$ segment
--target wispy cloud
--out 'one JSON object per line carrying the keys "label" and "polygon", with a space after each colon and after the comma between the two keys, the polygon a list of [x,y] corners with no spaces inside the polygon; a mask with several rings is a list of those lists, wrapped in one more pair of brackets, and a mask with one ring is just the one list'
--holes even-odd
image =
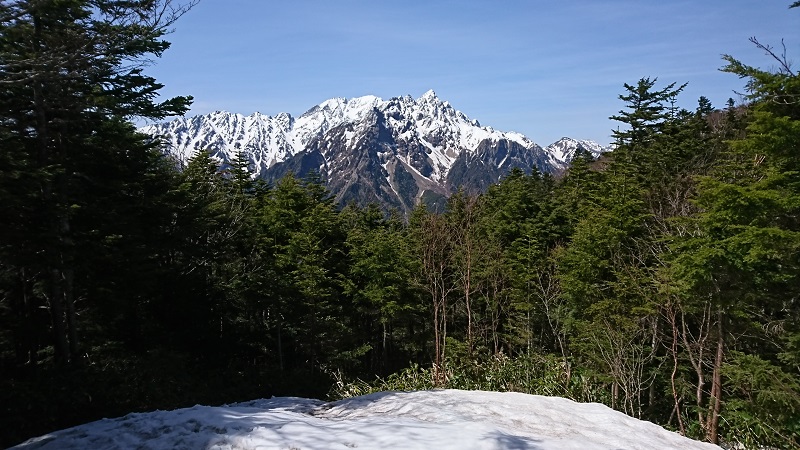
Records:
{"label": "wispy cloud", "polygon": [[721,54],[729,53],[757,65],[769,61],[746,40],[751,35],[778,46],[782,37],[800,59],[800,14],[781,1],[759,2],[748,0],[674,0],[667,2],[573,0],[564,2],[454,0],[385,2],[363,0],[272,2],[244,0],[205,0],[177,23],[176,33],[167,37],[174,45],[151,73],[166,86],[165,95],[195,95],[195,113],[216,109],[273,114],[283,111],[297,114],[330,97],[418,95],[431,88],[467,114],[497,128],[518,130],[538,141],[552,141],[573,129],[579,137],[605,139],[611,126],[607,118],[622,106],[617,98],[624,84],[645,76],[657,77],[664,82],[689,82],[684,103],[691,106],[700,94],[720,105],[742,85],[741,80],[719,72]]}

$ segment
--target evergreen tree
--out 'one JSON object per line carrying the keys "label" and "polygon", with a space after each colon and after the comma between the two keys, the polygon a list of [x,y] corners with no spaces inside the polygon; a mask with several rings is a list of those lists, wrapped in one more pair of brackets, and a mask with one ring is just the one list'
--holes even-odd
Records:
{"label": "evergreen tree", "polygon": [[346,273],[345,235],[338,212],[329,194],[317,179],[299,180],[290,173],[278,182],[263,205],[258,222],[262,251],[272,255],[274,267],[269,270],[269,288],[271,325],[280,367],[301,371],[307,375],[320,376],[319,370],[349,360],[356,345],[346,331],[347,322],[344,312],[347,306],[340,280]]}
{"label": "evergreen tree", "polygon": [[[149,60],[162,54],[170,45],[162,40],[170,25],[192,5],[181,6],[168,0],[146,1],[78,0],[56,1],[11,0],[0,3],[0,138],[3,150],[0,160],[8,164],[0,173],[0,196],[3,200],[0,229],[0,303],[2,329],[13,330],[8,341],[0,337],[3,380],[4,403],[13,408],[23,404],[25,393],[70,392],[73,398],[54,396],[56,413],[40,414],[55,421],[81,420],[107,406],[98,393],[105,388],[85,379],[85,372],[114,365],[84,363],[103,361],[112,354],[118,357],[120,343],[128,350],[149,346],[152,322],[146,311],[153,294],[160,292],[157,283],[163,274],[164,244],[173,211],[167,194],[175,179],[173,170],[157,149],[157,142],[136,132],[129,118],[158,119],[187,111],[190,98],[183,97],[156,102],[161,85],[143,72]],[[20,426],[17,411],[9,408],[8,429],[21,430],[40,425],[26,419]],[[95,398],[94,404],[87,408],[87,398]],[[41,408],[41,402],[32,402],[31,408]]]}
{"label": "evergreen tree", "polygon": [[670,117],[670,112],[665,103],[671,101],[685,88],[686,84],[675,88],[676,83],[672,83],[659,90],[653,90],[658,78],[645,77],[639,80],[635,87],[626,83],[624,85],[628,95],[619,95],[619,99],[626,103],[627,110],[622,110],[616,115],[609,117],[627,125],[630,129],[611,131],[617,142],[617,147],[628,146],[633,153],[639,148],[648,144],[660,131],[665,120]]}
{"label": "evergreen tree", "polygon": [[[555,344],[557,331],[549,338],[541,339],[536,337],[545,334],[542,330],[553,330],[548,319],[554,319],[554,310],[548,310],[556,290],[556,280],[550,276],[552,267],[549,261],[550,252],[567,237],[566,209],[559,208],[554,196],[555,184],[552,178],[534,169],[528,177],[520,170],[514,170],[496,186],[492,186],[486,196],[486,210],[481,225],[490,248],[502,249],[502,258],[496,258],[487,268],[491,275],[499,270],[508,275],[502,280],[492,275],[492,292],[498,282],[507,288],[484,298],[503,312],[500,329],[507,350],[530,352],[533,347],[551,350],[562,353],[563,347]],[[503,263],[502,269],[496,266],[497,261]]]}
{"label": "evergreen tree", "polygon": [[[775,333],[765,332],[776,324],[795,323],[797,315],[796,299],[800,288],[798,251],[800,247],[800,187],[797,152],[800,147],[800,103],[795,100],[800,94],[800,83],[784,59],[773,54],[780,64],[778,72],[768,72],[745,65],[729,56],[724,70],[747,78],[752,110],[745,137],[733,141],[714,172],[699,181],[697,203],[701,210],[694,219],[694,232],[678,241],[679,255],[673,267],[686,288],[687,301],[699,315],[702,310],[708,339],[713,342],[709,391],[703,391],[704,372],[698,364],[698,418],[707,439],[716,443],[723,434],[761,445],[798,445],[796,413],[800,400],[796,383],[787,382],[797,371],[797,366],[784,366],[798,332],[795,327],[779,327]],[[752,373],[752,378],[742,385],[744,373]]]}
{"label": "evergreen tree", "polygon": [[409,286],[409,281],[417,269],[405,232],[405,228],[398,217],[384,218],[384,214],[377,205],[372,204],[363,209],[347,208],[343,214],[353,216],[348,226],[347,245],[349,261],[349,272],[345,281],[345,293],[353,298],[356,316],[350,326],[350,334],[363,334],[362,340],[370,349],[370,369],[375,373],[387,374],[391,370],[399,370],[411,359],[417,359],[419,335],[410,330],[419,329],[419,295]]}
{"label": "evergreen tree", "polygon": [[[80,239],[98,236],[75,227],[80,217],[98,199],[92,195],[98,184],[109,181],[102,172],[92,172],[92,160],[113,160],[119,156],[108,153],[130,151],[117,140],[122,137],[113,123],[135,116],[157,119],[187,110],[188,98],[180,98],[154,103],[160,85],[144,74],[138,63],[153,55],[158,57],[169,45],[160,38],[185,8],[172,9],[171,2],[68,1],[64,2],[19,0],[3,3],[0,12],[3,33],[0,38],[3,84],[1,95],[4,148],[10,151],[17,176],[24,176],[32,181],[12,188],[31,190],[13,193],[15,198],[26,199],[33,205],[19,211],[24,215],[16,217],[16,242],[6,242],[4,260],[10,261],[18,275],[17,296],[37,285],[35,303],[49,307],[55,362],[76,362],[82,355],[76,301],[83,287],[75,284],[82,277],[80,264],[93,258],[81,252],[94,246],[84,244]],[[129,125],[124,140],[141,149],[142,138]],[[7,252],[11,246],[23,248],[22,252]],[[20,224],[41,224],[26,230]],[[127,157],[143,157],[140,150]]]}

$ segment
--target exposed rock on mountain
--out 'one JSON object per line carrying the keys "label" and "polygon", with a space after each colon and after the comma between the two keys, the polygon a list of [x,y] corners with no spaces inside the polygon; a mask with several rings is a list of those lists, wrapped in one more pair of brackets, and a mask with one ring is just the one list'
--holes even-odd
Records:
{"label": "exposed rock on mountain", "polygon": [[605,150],[597,143],[564,138],[544,149],[520,133],[498,131],[481,125],[436,96],[431,90],[417,99],[406,96],[385,100],[372,96],[349,99],[338,98],[325,101],[295,119],[285,112],[272,117],[257,113],[247,116],[226,112],[217,112],[145,127],[142,131],[164,137],[168,151],[184,163],[199,150],[206,150],[223,162],[228,162],[241,153],[249,158],[254,175],[273,182],[290,171],[302,176],[313,170],[319,172],[338,202],[375,203],[408,212],[419,201],[446,197],[461,186],[470,191],[483,191],[514,168],[520,168],[529,173],[532,168],[551,173],[561,172],[579,147],[596,155]]}

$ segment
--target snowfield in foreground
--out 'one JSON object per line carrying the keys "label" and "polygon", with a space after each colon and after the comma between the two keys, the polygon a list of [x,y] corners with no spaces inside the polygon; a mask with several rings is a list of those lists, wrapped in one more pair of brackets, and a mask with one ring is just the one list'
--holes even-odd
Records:
{"label": "snowfield in foreground", "polygon": [[538,450],[589,449],[720,449],[713,445],[690,440],[651,423],[635,419],[600,404],[583,404],[560,398],[513,393],[449,390],[412,392],[384,392],[328,403],[322,401],[297,398],[276,398],[216,407],[197,406],[173,411],[130,414],[122,418],[106,419],[34,438],[14,448],[25,449],[297,449],[534,449]]}

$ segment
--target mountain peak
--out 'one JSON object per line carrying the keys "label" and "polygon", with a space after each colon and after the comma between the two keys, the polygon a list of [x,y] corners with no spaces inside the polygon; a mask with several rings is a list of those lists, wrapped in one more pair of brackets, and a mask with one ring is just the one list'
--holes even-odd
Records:
{"label": "mountain peak", "polygon": [[424,93],[420,98],[420,100],[438,100],[438,98],[434,90],[430,89]]}
{"label": "mountain peak", "polygon": [[602,146],[596,142],[588,140],[581,140],[568,137],[562,137],[562,138],[546,147],[546,151],[555,158],[561,161],[565,164],[569,164],[578,149],[589,152],[595,158],[605,152],[611,151],[610,148]]}
{"label": "mountain peak", "polygon": [[384,100],[373,95],[350,98],[334,98],[321,102],[296,118],[284,112],[272,117],[256,113],[248,117],[223,111],[146,127],[141,131],[165,138],[165,149],[184,162],[196,154],[199,149],[210,151],[218,160],[228,162],[242,152],[248,154],[255,176],[273,181],[290,171],[300,176],[314,169],[325,177],[329,188],[338,201],[365,203],[378,200],[386,206],[409,212],[419,201],[438,202],[462,185],[476,191],[486,189],[515,167],[528,171],[535,167],[544,172],[559,172],[565,168],[577,146],[596,154],[597,144],[565,138],[545,149],[520,133],[499,131],[470,118],[439,98],[432,89],[416,99],[408,95]]}

